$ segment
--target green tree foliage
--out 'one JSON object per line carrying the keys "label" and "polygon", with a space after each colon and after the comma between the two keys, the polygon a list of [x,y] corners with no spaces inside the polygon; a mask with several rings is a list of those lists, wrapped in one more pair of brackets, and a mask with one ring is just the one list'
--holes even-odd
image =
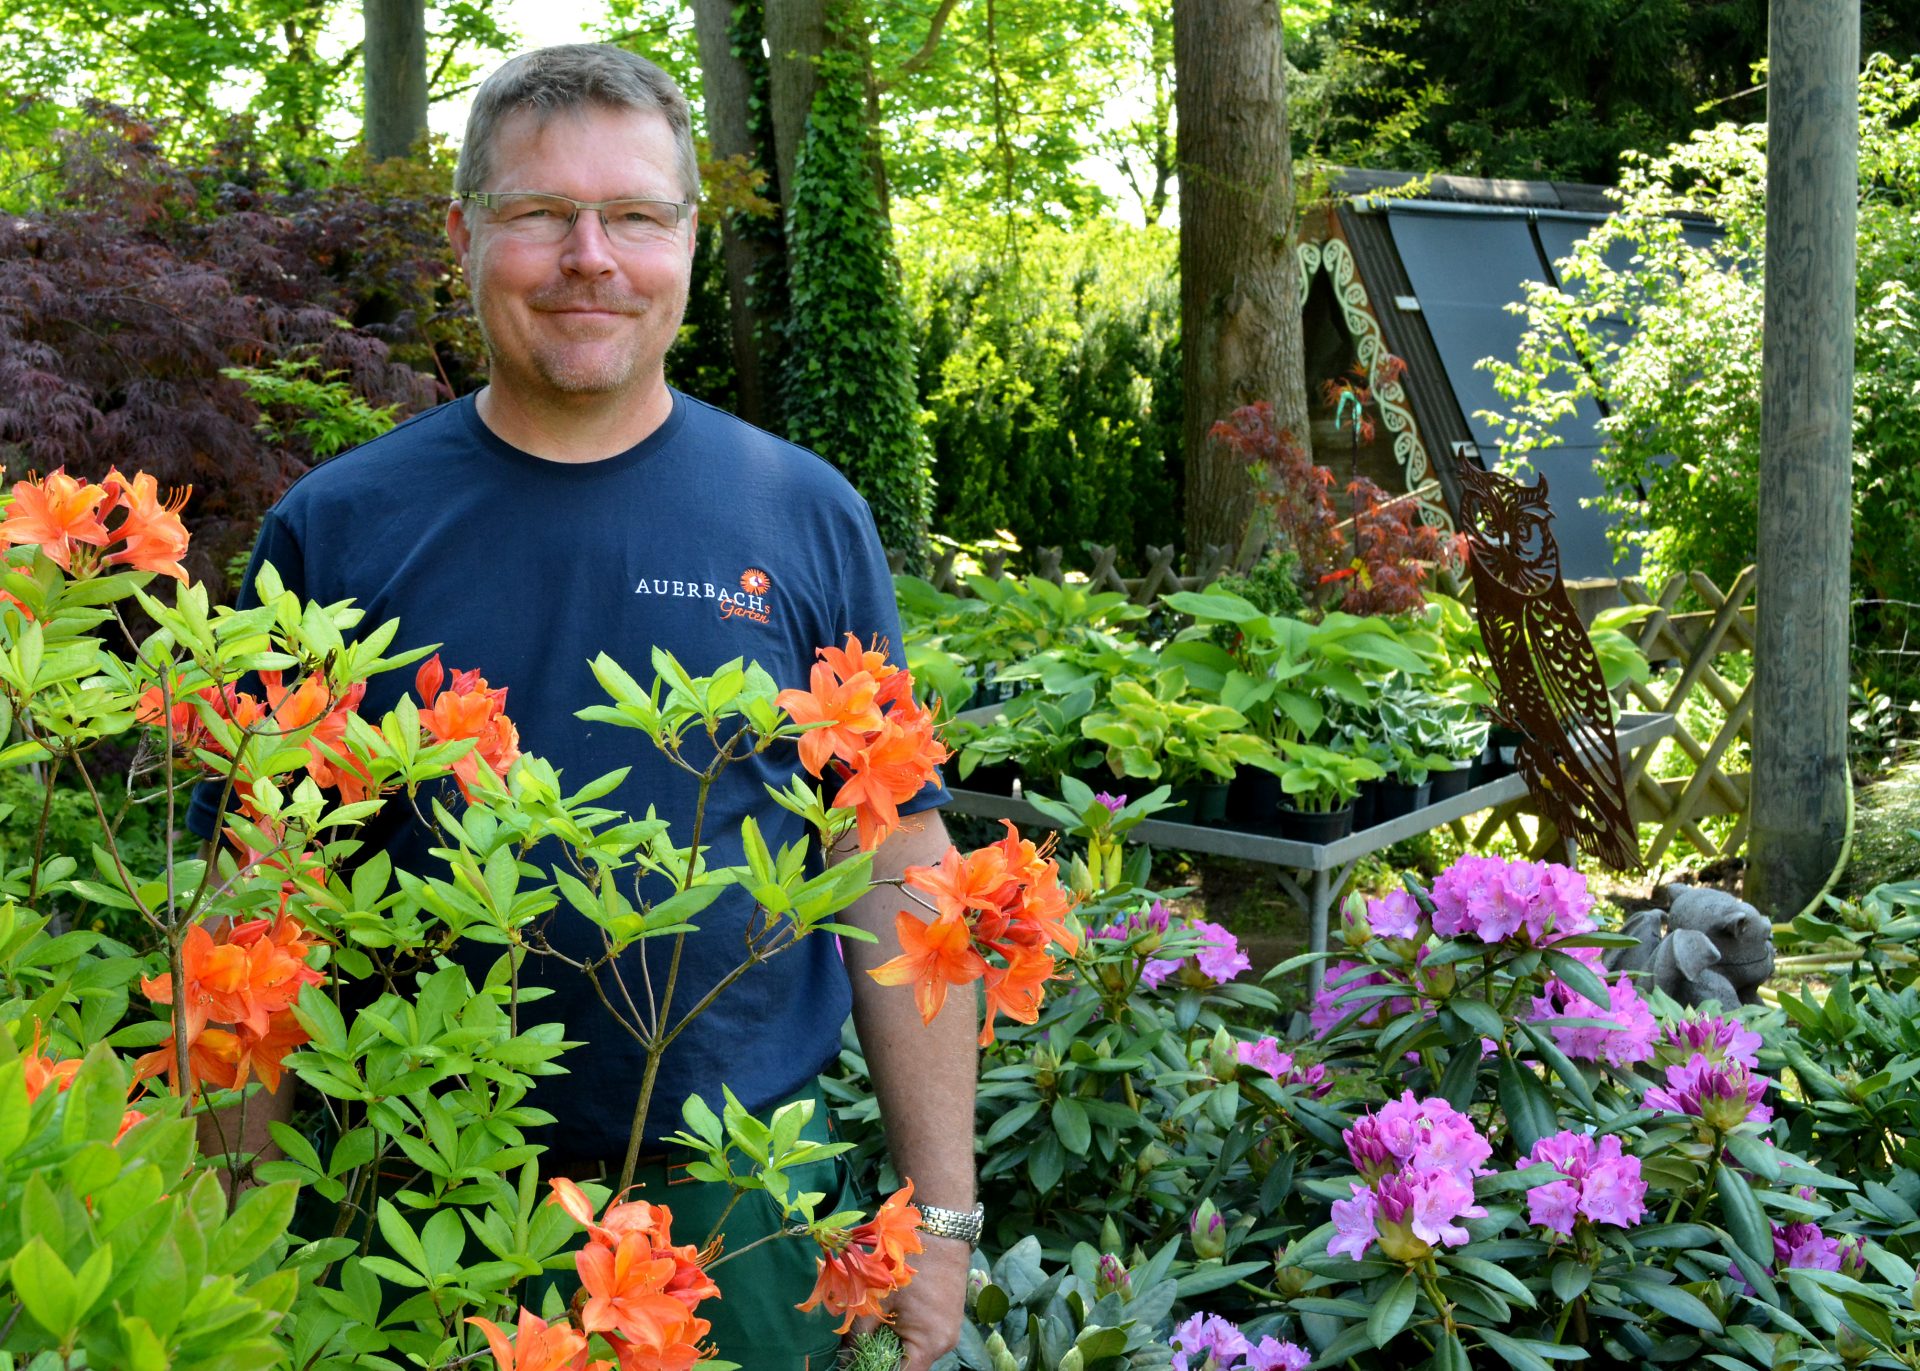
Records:
{"label": "green tree foliage", "polygon": [[[1566,270],[1568,293],[1536,285],[1525,304],[1530,327],[1515,363],[1490,363],[1501,391],[1517,401],[1508,425],[1519,453],[1540,446],[1552,420],[1587,395],[1605,400],[1603,467],[1621,539],[1639,543],[1658,573],[1699,569],[1723,584],[1755,557],[1765,217],[1765,125],[1726,125],[1701,134],[1658,157],[1630,157],[1622,178],[1623,207],[1579,246]],[[1872,61],[1861,80],[1853,559],[1856,591],[1866,597],[1920,600],[1920,294],[1920,126],[1920,64]],[[1676,214],[1709,215],[1725,234],[1706,247],[1687,242]]]}
{"label": "green tree foliage", "polygon": [[1175,237],[1166,229],[1130,229],[1106,219],[1074,231],[1036,228],[1014,260],[999,255],[994,231],[944,229],[936,222],[917,223],[906,235],[909,290],[919,335],[921,392],[934,452],[936,527],[966,539],[1009,529],[1024,546],[1061,545],[1076,553],[1085,543],[1114,544],[1130,562],[1149,544],[1175,543],[1180,526],[1180,374]]}
{"label": "green tree foliage", "polygon": [[919,425],[912,347],[887,218],[881,208],[869,158],[862,72],[857,55],[833,49],[824,55],[787,218],[790,306],[786,324],[787,362],[783,379],[787,437],[835,461],[871,505],[883,543],[918,560],[924,552],[931,498],[927,440]]}
{"label": "green tree foliage", "polygon": [[[174,0],[162,5],[139,0],[0,0],[0,151],[28,145],[59,117],[54,111],[76,109],[84,99],[106,100],[159,117],[184,141],[219,133],[233,114],[245,114],[287,149],[309,153],[330,149],[329,120],[358,110],[362,54],[357,40],[342,50],[333,33],[359,33],[359,0]],[[468,88],[485,54],[510,51],[515,40],[477,0],[432,0],[427,9],[430,98],[439,99]]]}
{"label": "green tree foliage", "polygon": [[[1329,32],[1342,47],[1411,56],[1377,64],[1376,79],[1340,91],[1333,110],[1339,120],[1355,126],[1378,125],[1406,109],[1409,98],[1426,102],[1421,117],[1391,165],[1404,170],[1611,183],[1622,152],[1676,142],[1714,117],[1763,118],[1763,96],[1752,72],[1766,52],[1766,3],[1758,0],[1552,0],[1517,6],[1505,0],[1380,0],[1342,5],[1330,19]],[[1882,50],[1904,55],[1920,50],[1920,16],[1907,0],[1866,0],[1862,7],[1863,51]]]}

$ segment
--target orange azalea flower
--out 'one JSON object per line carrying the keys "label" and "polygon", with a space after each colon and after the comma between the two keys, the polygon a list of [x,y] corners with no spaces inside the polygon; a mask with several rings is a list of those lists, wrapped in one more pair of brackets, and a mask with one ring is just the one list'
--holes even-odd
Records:
{"label": "orange azalea flower", "polygon": [[485,1336],[499,1371],[593,1371],[606,1365],[600,1361],[588,1364],[589,1344],[587,1338],[565,1323],[551,1325],[522,1306],[514,1338],[509,1340],[502,1330],[485,1318],[470,1315],[464,1322],[479,1327]]}
{"label": "orange azalea flower", "polygon": [[949,986],[966,985],[985,974],[986,963],[974,947],[972,935],[965,921],[958,917],[940,917],[928,924],[905,910],[896,915],[896,927],[903,954],[867,972],[874,980],[883,985],[913,984],[916,1002],[925,1022],[931,1022],[943,1005]]}
{"label": "orange azalea flower", "polygon": [[888,661],[886,643],[876,637],[871,648],[862,649],[856,634],[848,633],[844,649],[823,646],[816,653],[841,681],[847,682],[862,671],[870,676],[879,689],[877,701],[882,706],[911,700],[911,675]]}
{"label": "orange azalea flower", "polygon": [[801,763],[811,775],[820,776],[829,759],[835,756],[850,762],[859,755],[869,734],[883,726],[883,717],[876,700],[876,679],[862,670],[837,680],[835,670],[823,661],[812,666],[809,691],[786,689],[775,696],[775,704],[789,714],[795,723],[805,725],[827,723],[828,727],[810,729],[797,739]]}
{"label": "orange azalea flower", "polygon": [[845,1335],[858,1317],[869,1316],[888,1321],[892,1316],[879,1301],[910,1283],[914,1272],[906,1257],[924,1250],[918,1231],[921,1213],[909,1203],[913,1187],[910,1180],[881,1206],[874,1218],[848,1231],[839,1241],[841,1246],[819,1259],[816,1284],[807,1301],[797,1306],[804,1313],[820,1306],[845,1317],[837,1332]]}
{"label": "orange azalea flower", "polygon": [[833,802],[835,808],[854,808],[857,817],[861,850],[873,850],[901,825],[897,805],[911,798],[937,776],[936,767],[947,758],[947,751],[934,735],[931,716],[908,701],[884,715],[881,729],[850,763],[847,776]]}
{"label": "orange azalea flower", "polygon": [[1011,820],[1003,820],[1007,835],[994,845],[1026,887],[1016,924],[1025,924],[1031,935],[1022,940],[1042,949],[1050,942],[1058,944],[1070,957],[1078,951],[1079,937],[1063,922],[1075,901],[1059,884],[1057,863],[1050,857],[1054,840],[1051,836],[1044,845],[1037,846],[1030,840],[1022,839]]}
{"label": "orange azalea flower", "polygon": [[82,1064],[79,1059],[57,1060],[39,1053],[36,1030],[36,1046],[34,1051],[25,1054],[24,1061],[26,1098],[31,1104],[51,1083],[58,1094],[68,1089]]}
{"label": "orange azalea flower", "polygon": [[441,691],[447,677],[437,654],[423,663],[416,674],[416,690],[425,706],[420,713],[421,723],[437,742],[474,739],[476,746],[454,763],[453,770],[463,795],[470,799],[482,763],[503,779],[519,754],[517,729],[504,712],[508,688],[491,688],[475,669],[454,672],[449,690]]}
{"label": "orange azalea flower", "polygon": [[113,538],[126,540],[124,549],[108,557],[109,562],[167,575],[185,584],[187,577],[178,560],[186,552],[191,537],[177,514],[192,493],[189,485],[162,501],[154,478],[142,471],[129,482],[115,468],[107,476],[105,486],[126,509],[126,517],[113,531]]}
{"label": "orange azalea flower", "polygon": [[[188,1079],[183,1092],[196,1099],[204,1083],[232,1089],[241,1053],[237,1036],[225,1030],[206,1028],[188,1040]],[[175,1058],[175,1035],[170,1035],[153,1049],[136,1060],[133,1078],[136,1082],[165,1074],[176,1094],[183,1093],[182,1083],[177,1079],[177,1062]]]}
{"label": "orange azalea flower", "polygon": [[100,547],[111,541],[103,522],[100,506],[111,498],[107,488],[66,476],[62,467],[53,471],[43,481],[23,480],[13,486],[13,501],[0,524],[0,546],[35,544],[63,570],[70,570],[74,543]]}
{"label": "orange azalea flower", "polygon": [[1001,1012],[1018,1022],[1030,1024],[1035,1022],[1043,999],[1045,982],[1054,976],[1056,969],[1053,958],[1044,951],[1015,945],[1006,952],[1006,967],[988,965],[985,972],[986,1011],[978,1045],[985,1047],[994,1041],[994,1019]]}
{"label": "orange azalea flower", "polygon": [[[203,924],[190,927],[182,942],[182,961],[187,981],[187,1023],[190,1041],[198,1037],[211,1020],[245,1026],[261,1040],[272,1036],[272,1015],[291,1007],[305,984],[323,984],[324,974],[305,964],[312,947],[298,921],[288,915],[276,921],[255,920],[221,930],[218,942]],[[155,1003],[172,1004],[174,991],[172,975],[169,971],[155,978],[142,978],[141,989]]]}
{"label": "orange azalea flower", "polygon": [[602,1217],[596,1221],[590,1200],[572,1180],[561,1177],[550,1179],[551,1201],[588,1230],[590,1242],[615,1250],[629,1237],[641,1237],[651,1245],[656,1256],[673,1261],[675,1269],[663,1288],[665,1293],[681,1301],[692,1312],[704,1299],[720,1297],[720,1291],[705,1270],[699,1250],[694,1244],[674,1246],[671,1237],[672,1211],[666,1206],[637,1201],[610,1204]]}
{"label": "orange azalea flower", "polygon": [[965,918],[968,911],[998,910],[1008,897],[1008,887],[1016,878],[1009,872],[1003,851],[998,846],[990,846],[964,856],[951,846],[937,867],[915,866],[905,868],[905,883],[933,898],[939,916]]}
{"label": "orange azalea flower", "polygon": [[[680,1342],[696,1342],[708,1327],[705,1320],[695,1320],[686,1303],[666,1291],[678,1264],[669,1256],[658,1255],[646,1235],[628,1234],[615,1247],[592,1242],[576,1256],[576,1268],[588,1297],[581,1313],[582,1326],[589,1332],[615,1332],[628,1340],[645,1346],[664,1347]],[[700,1323],[699,1332],[683,1338],[689,1323]]]}
{"label": "orange azalea flower", "polygon": [[364,799],[373,784],[345,747],[346,718],[357,711],[368,687],[365,681],[354,682],[343,697],[334,697],[324,676],[311,672],[291,692],[283,687],[280,671],[259,673],[274,724],[283,735],[314,725],[305,745],[308,755],[306,770],[315,783],[323,787],[338,787],[345,804]]}

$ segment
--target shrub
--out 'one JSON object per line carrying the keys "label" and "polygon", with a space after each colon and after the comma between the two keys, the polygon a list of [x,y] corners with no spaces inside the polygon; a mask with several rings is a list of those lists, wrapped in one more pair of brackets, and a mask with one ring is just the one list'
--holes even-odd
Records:
{"label": "shrub", "polygon": [[[1723,124],[1655,156],[1632,156],[1622,174],[1619,210],[1578,245],[1564,269],[1566,292],[1534,283],[1522,307],[1529,325],[1516,359],[1486,361],[1502,394],[1516,403],[1504,421],[1517,457],[1543,445],[1551,423],[1585,396],[1604,401],[1602,465],[1618,542],[1640,544],[1652,577],[1701,569],[1723,586],[1755,558],[1760,420],[1765,191],[1765,127]],[[1852,566],[1856,594],[1873,599],[1920,600],[1920,548],[1913,539],[1920,497],[1920,305],[1911,284],[1920,274],[1920,125],[1920,67],[1875,57],[1861,74]],[[1677,214],[1709,217],[1725,232],[1704,246],[1687,241]]]}
{"label": "shrub", "polygon": [[1023,547],[1062,546],[1077,566],[1087,544],[1116,546],[1126,567],[1143,563],[1147,546],[1178,546],[1182,527],[1178,307],[1173,234],[1106,223],[1026,232],[1014,257],[979,229],[948,227],[929,216],[904,230],[903,254],[919,352],[919,392],[933,449],[935,523],[944,531],[966,539],[1008,529]]}

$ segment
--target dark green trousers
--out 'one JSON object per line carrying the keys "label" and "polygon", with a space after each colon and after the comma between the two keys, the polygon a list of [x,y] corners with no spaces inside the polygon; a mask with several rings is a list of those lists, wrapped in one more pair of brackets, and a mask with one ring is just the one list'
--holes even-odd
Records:
{"label": "dark green trousers", "polygon": [[[802,1314],[795,1306],[808,1298],[816,1277],[818,1248],[805,1238],[776,1238],[746,1252],[744,1248],[781,1227],[778,1206],[763,1192],[748,1192],[724,1217],[722,1261],[710,1271],[722,1297],[701,1304],[698,1314],[713,1324],[708,1337],[721,1360],[738,1363],[747,1371],[820,1371],[833,1365],[841,1342],[835,1330],[841,1320],[821,1309]],[[635,1172],[635,1188],[626,1198],[667,1205],[672,1215],[671,1231],[674,1243],[704,1245],[733,1192],[725,1187],[690,1179],[678,1161],[665,1165],[643,1165]],[[841,1157],[789,1170],[790,1193],[821,1192],[825,1197],[816,1212],[823,1215],[859,1205]],[[810,1084],[793,1098],[813,1098],[816,1108],[801,1137],[821,1143],[833,1140],[830,1107],[816,1085]],[[576,1181],[618,1182],[617,1160],[598,1173],[569,1166]],[[563,1291],[569,1295],[577,1279],[568,1271]]]}

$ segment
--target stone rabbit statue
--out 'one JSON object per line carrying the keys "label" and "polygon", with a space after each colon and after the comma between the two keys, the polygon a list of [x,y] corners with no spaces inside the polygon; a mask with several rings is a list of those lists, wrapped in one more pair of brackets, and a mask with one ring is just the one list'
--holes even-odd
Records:
{"label": "stone rabbit statue", "polygon": [[1708,887],[1672,884],[1660,888],[1654,897],[1665,907],[1644,909],[1628,917],[1621,932],[1638,940],[1637,945],[1610,950],[1603,959],[1609,970],[1640,972],[1681,1005],[1692,1007],[1713,999],[1725,1008],[1759,1002],[1758,989],[1769,977],[1775,964],[1771,924],[1757,909],[1726,892]]}

